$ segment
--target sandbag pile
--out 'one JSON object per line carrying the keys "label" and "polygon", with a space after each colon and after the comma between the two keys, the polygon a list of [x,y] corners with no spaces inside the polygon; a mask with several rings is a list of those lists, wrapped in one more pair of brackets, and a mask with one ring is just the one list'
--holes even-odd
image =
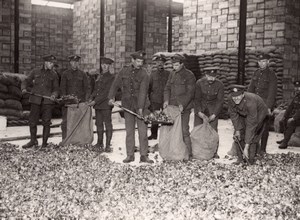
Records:
{"label": "sandbag pile", "polygon": [[[222,81],[225,87],[225,100],[223,110],[220,115],[226,114],[228,108],[227,99],[229,92],[228,87],[229,85],[237,83],[238,67],[238,50],[219,50],[221,51],[206,52],[198,56],[199,69],[202,73],[206,67],[219,67],[220,69],[219,73],[220,73],[217,77]],[[261,50],[246,50],[246,54],[245,59],[246,59],[245,70],[245,85],[248,86],[252,78],[253,74],[258,68],[258,56],[261,54],[269,54],[271,58],[269,65],[272,70],[276,73],[278,79],[277,102],[281,102],[283,98],[282,80],[283,74],[283,55],[279,50],[274,48],[275,49]]]}
{"label": "sandbag pile", "polygon": [[21,83],[21,80],[15,77],[5,76],[7,75],[0,74],[0,115],[5,116],[7,117],[8,121],[13,120],[17,120],[21,118],[22,116],[22,110],[23,110],[21,102],[22,94],[20,87]]}

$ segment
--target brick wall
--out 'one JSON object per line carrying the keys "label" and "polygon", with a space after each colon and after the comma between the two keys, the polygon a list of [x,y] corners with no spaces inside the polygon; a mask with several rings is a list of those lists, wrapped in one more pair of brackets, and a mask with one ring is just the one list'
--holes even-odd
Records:
{"label": "brick wall", "polygon": [[42,57],[47,54],[52,54],[57,57],[58,65],[62,68],[67,68],[68,64],[67,58],[72,52],[72,31],[73,27],[72,14],[72,10],[59,8],[39,6],[37,5],[32,5],[32,33],[31,44],[32,48],[31,57],[31,67],[33,68],[42,64],[43,62]]}
{"label": "brick wall", "polygon": [[13,7],[14,1],[0,0],[0,71],[8,71],[13,72],[14,68],[13,69],[14,61],[14,27],[13,23],[14,11]]}
{"label": "brick wall", "polygon": [[84,0],[74,3],[73,18],[74,21],[73,26],[73,48],[76,54],[81,55],[81,69],[85,71],[92,71],[100,68],[100,64],[99,60],[100,54],[100,1],[96,0]]}
{"label": "brick wall", "polygon": [[183,16],[175,16],[177,17],[173,17],[172,24],[173,28],[172,29],[172,51],[174,52],[178,52],[182,50],[183,32]]}

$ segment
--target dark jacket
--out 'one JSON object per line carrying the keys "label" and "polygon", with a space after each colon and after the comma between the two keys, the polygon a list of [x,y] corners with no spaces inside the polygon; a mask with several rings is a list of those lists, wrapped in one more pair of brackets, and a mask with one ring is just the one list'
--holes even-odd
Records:
{"label": "dark jacket", "polygon": [[95,101],[94,109],[110,109],[113,107],[108,104],[108,94],[111,86],[115,78],[116,77],[109,72],[107,72],[103,74],[102,73],[96,78],[93,91],[90,99]]}
{"label": "dark jacket", "polygon": [[[33,85],[31,92],[35,94],[45,96],[49,96],[49,97],[53,95],[57,97],[59,93],[59,83],[57,74],[54,71],[50,70],[46,70],[43,65],[43,67],[36,68],[31,71],[27,78],[23,82],[21,86],[22,90],[24,89],[28,89],[29,85]],[[38,96],[32,95],[30,95],[29,100],[30,103],[41,105],[43,98]],[[49,99],[44,99],[43,103],[46,104],[55,104],[54,102]]]}
{"label": "dark jacket", "polygon": [[249,145],[255,134],[256,129],[264,120],[268,113],[268,108],[264,102],[262,98],[255,94],[247,92],[245,92],[245,97],[238,106],[233,102],[231,94],[229,95],[229,99],[228,103],[229,107],[228,111],[233,124],[235,130],[238,131],[245,130],[245,143]]}
{"label": "dark jacket", "polygon": [[290,104],[289,105],[286,111],[285,112],[284,117],[286,120],[292,117],[295,120],[300,120],[300,93],[297,93]]}
{"label": "dark jacket", "polygon": [[136,69],[131,65],[124,67],[117,75],[111,86],[108,98],[111,99],[115,98],[116,93],[119,88],[122,90],[122,106],[131,110],[136,111],[139,109],[147,109],[149,106],[148,92],[149,84],[149,76],[145,68]]}
{"label": "dark jacket", "polygon": [[152,103],[163,104],[164,98],[164,89],[168,79],[170,72],[166,70],[162,69],[158,69],[152,72],[151,73],[150,77],[149,92],[150,102]]}
{"label": "dark jacket", "polygon": [[217,116],[219,115],[222,109],[223,104],[224,100],[224,87],[223,83],[219,80],[217,79],[211,84],[210,85],[206,77],[203,77],[196,82],[195,97],[194,101],[195,107],[195,114],[197,114],[200,112],[204,113],[208,113],[208,116],[214,114]]}
{"label": "dark jacket", "polygon": [[177,72],[174,71],[170,73],[164,92],[164,101],[168,101],[169,105],[173,105],[177,106],[182,105],[184,110],[193,108],[193,102],[195,89],[195,85],[196,79],[194,75],[191,71],[187,69],[184,66]]}
{"label": "dark jacket", "polygon": [[77,70],[69,69],[62,73],[61,81],[60,85],[61,95],[72,95],[77,96],[77,98],[81,101],[79,102],[84,102],[88,100],[90,95],[90,89],[87,74],[82,71],[78,69]]}
{"label": "dark jacket", "polygon": [[267,68],[263,70],[259,69],[256,71],[254,73],[248,89],[248,92],[254,93],[258,95],[263,99],[266,104],[268,108],[273,109],[275,104],[277,91],[277,78],[275,74],[271,69]]}

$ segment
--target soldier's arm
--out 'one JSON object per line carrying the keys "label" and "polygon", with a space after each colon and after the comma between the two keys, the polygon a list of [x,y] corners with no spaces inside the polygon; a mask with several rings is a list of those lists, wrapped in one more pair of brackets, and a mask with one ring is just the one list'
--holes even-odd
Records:
{"label": "soldier's arm", "polygon": [[[233,103],[231,100],[229,100],[228,107],[228,112],[233,125],[235,131],[241,131],[243,129],[243,125],[241,117],[235,110],[233,107],[234,104]],[[230,99],[230,97],[228,98]]]}
{"label": "soldier's arm", "polygon": [[300,110],[298,109],[294,115],[293,118],[295,120],[299,120],[300,118]]}
{"label": "soldier's arm", "polygon": [[145,103],[147,99],[149,84],[149,76],[145,71],[143,79],[141,82],[139,93],[138,100],[138,109],[144,109]]}
{"label": "soldier's arm", "polygon": [[268,96],[266,104],[269,109],[272,109],[275,103],[277,91],[277,78],[274,72],[270,70],[270,80],[269,85]]}
{"label": "soldier's arm", "polygon": [[59,94],[59,78],[56,72],[53,71],[54,78],[53,83],[53,90],[51,95],[56,97],[57,98]]}
{"label": "soldier's arm", "polygon": [[85,93],[85,99],[86,101],[89,100],[91,93],[91,88],[88,78],[87,74],[84,72],[82,72],[83,76],[83,86]]}
{"label": "soldier's arm", "polygon": [[62,96],[66,95],[67,91],[66,92],[67,84],[67,76],[66,78],[67,72],[63,72],[61,78],[60,87],[60,91]]}
{"label": "soldier's arm", "polygon": [[216,106],[213,114],[217,115],[215,116],[219,115],[222,109],[224,101],[224,86],[222,82],[220,82],[220,85],[218,93],[217,98]]}
{"label": "soldier's arm", "polygon": [[187,87],[186,96],[182,101],[182,103],[180,103],[183,107],[183,109],[185,109],[191,101],[192,100],[194,99],[195,93],[195,85],[196,79],[194,75],[195,74],[191,74],[188,76],[187,83]]}
{"label": "soldier's arm", "polygon": [[294,101],[296,97],[294,97],[290,104],[288,106],[284,114],[284,117],[283,118],[287,120],[287,119],[291,117],[292,112],[294,108]]}
{"label": "soldier's arm", "polygon": [[122,76],[124,69],[122,69],[116,76],[110,88],[108,96],[108,99],[114,99],[118,89],[120,88],[122,81]]}
{"label": "soldier's arm", "polygon": [[111,79],[111,80],[107,82],[103,90],[102,90],[100,95],[95,95],[95,101],[97,104],[101,104],[102,103],[106,100],[107,100],[109,91],[114,80],[114,78]]}
{"label": "soldier's arm", "polygon": [[255,131],[259,123],[258,120],[257,102],[250,102],[252,103],[247,103],[248,113],[247,117],[246,115],[245,126],[246,126],[245,131],[245,142],[246,144],[250,144],[253,139],[254,135],[255,135]]}
{"label": "soldier's arm", "polygon": [[255,84],[253,79],[256,74],[256,72],[254,72],[252,76],[252,81],[251,79],[250,83],[248,87],[248,90],[247,91],[251,93],[255,93]]}
{"label": "soldier's arm", "polygon": [[195,114],[199,114],[198,113],[203,111],[201,103],[202,101],[202,95],[201,84],[199,80],[198,80],[195,87],[195,95],[194,100],[195,110]]}
{"label": "soldier's arm", "polygon": [[153,72],[151,72],[149,80],[149,87],[148,91],[149,99],[151,99],[151,94],[153,90]]}
{"label": "soldier's arm", "polygon": [[169,102],[170,96],[171,84],[171,80],[174,73],[172,73],[174,72],[170,73],[166,84],[164,90],[164,102]]}
{"label": "soldier's arm", "polygon": [[25,90],[23,89],[27,90],[28,86],[31,84],[32,84],[34,78],[35,70],[32,70],[24,81],[22,81],[21,86],[21,90]]}

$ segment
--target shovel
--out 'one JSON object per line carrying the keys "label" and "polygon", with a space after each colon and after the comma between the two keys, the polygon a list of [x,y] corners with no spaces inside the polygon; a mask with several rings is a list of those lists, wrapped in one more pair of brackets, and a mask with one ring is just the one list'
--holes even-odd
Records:
{"label": "shovel", "polygon": [[120,108],[125,111],[135,116],[139,119],[144,121],[145,123],[149,123],[149,121],[142,116],[130,110],[115,102],[113,102],[113,106],[114,104],[115,106]]}
{"label": "shovel", "polygon": [[[30,92],[26,91],[25,93],[39,97],[41,97],[45,99],[48,99],[53,101],[51,97],[50,96],[46,96],[37,94]],[[58,99],[56,97],[54,101],[58,103],[62,100],[60,99]]]}
{"label": "shovel", "polygon": [[233,138],[234,140],[238,145],[242,153],[244,158],[246,161],[249,166],[250,164],[248,157],[245,155],[240,142],[237,137],[234,136]]}

